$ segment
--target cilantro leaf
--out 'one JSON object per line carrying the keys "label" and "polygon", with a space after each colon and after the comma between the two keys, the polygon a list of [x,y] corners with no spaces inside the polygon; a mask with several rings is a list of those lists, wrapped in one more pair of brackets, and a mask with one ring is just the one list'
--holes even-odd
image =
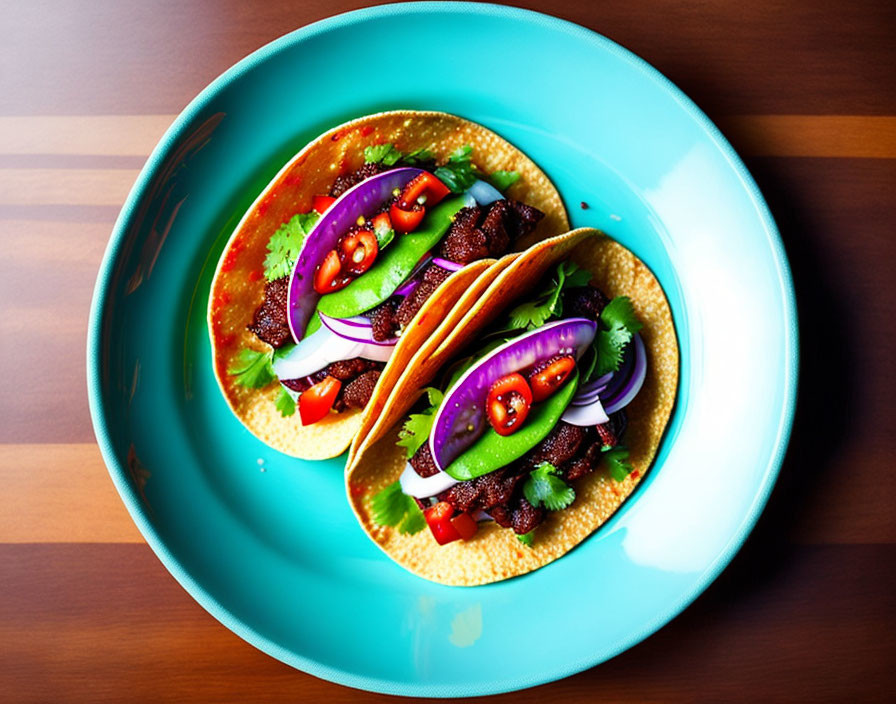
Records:
{"label": "cilantro leaf", "polygon": [[375,163],[382,163],[387,166],[392,166],[403,156],[401,152],[395,148],[393,144],[388,143],[364,147],[364,157],[366,162]]}
{"label": "cilantro leaf", "polygon": [[395,527],[403,534],[413,534],[419,532],[425,525],[425,519],[422,512],[414,500],[402,492],[400,482],[396,481],[383,489],[373,496],[370,503],[370,507],[373,521],[378,525]]}
{"label": "cilantro leaf", "polygon": [[472,145],[464,145],[453,152],[445,164],[435,169],[434,174],[439,179],[454,193],[460,193],[466,190],[482,175],[471,162]]}
{"label": "cilantro leaf", "polygon": [[430,152],[424,148],[414,150],[405,155],[390,143],[375,145],[365,147],[364,152],[365,162],[381,163],[387,166],[392,166],[400,161],[408,165],[412,165],[427,161],[431,161],[433,158]]}
{"label": "cilantro leaf", "polygon": [[632,336],[643,326],[636,318],[632,304],[628,297],[623,296],[612,299],[603,310],[600,317],[601,323],[607,328],[599,330],[595,338],[594,345],[598,355],[598,361],[595,376],[601,376],[609,372],[618,370],[623,358],[624,349],[630,343]]}
{"label": "cilantro leaf", "polygon": [[604,452],[603,456],[606,462],[610,476],[616,481],[621,482],[633,471],[633,467],[627,460],[629,456],[629,450],[623,446],[617,446]]}
{"label": "cilantro leaf", "polygon": [[511,186],[520,179],[520,175],[517,171],[498,170],[489,175],[488,180],[496,189],[503,193]]}
{"label": "cilantro leaf", "polygon": [[293,398],[282,385],[274,405],[283,417],[289,417],[295,414],[296,408],[296,402]]}
{"label": "cilantro leaf", "polygon": [[523,492],[526,499],[531,505],[537,508],[543,503],[548,510],[555,511],[565,508],[571,504],[575,498],[575,491],[558,476],[559,470],[552,464],[544,462],[531,471],[523,486]]}
{"label": "cilantro leaf", "polygon": [[510,325],[515,329],[527,329],[532,330],[537,328],[544,324],[550,316],[551,312],[550,307],[543,302],[534,301],[530,301],[519,305],[510,311]]}
{"label": "cilantro leaf", "polygon": [[534,530],[524,534],[519,534],[515,537],[523,544],[530,548],[533,546],[534,538]]}
{"label": "cilantro leaf", "polygon": [[260,352],[253,349],[246,348],[241,350],[236,359],[228,368],[228,374],[236,377],[235,382],[249,388],[257,389],[265,387],[276,378],[271,364],[272,352]]}
{"label": "cilantro leaf", "polygon": [[264,263],[266,280],[272,281],[290,274],[303,244],[305,237],[319,217],[318,213],[313,211],[306,214],[298,214],[282,225],[272,234],[267,246],[268,252]]}
{"label": "cilantro leaf", "polygon": [[562,312],[562,303],[561,294],[565,287],[577,287],[585,285],[590,281],[591,276],[589,272],[581,269],[573,262],[568,259],[559,264],[555,270],[555,274],[546,289],[542,291],[536,299],[519,305],[510,311],[510,323],[513,329],[536,329],[542,325],[552,316],[560,316]]}
{"label": "cilantro leaf", "polygon": [[443,397],[442,391],[429,386],[426,390],[430,406],[424,413],[410,414],[399,433],[399,438],[396,445],[406,448],[406,457],[411,458],[428,439],[435,419],[435,414]]}

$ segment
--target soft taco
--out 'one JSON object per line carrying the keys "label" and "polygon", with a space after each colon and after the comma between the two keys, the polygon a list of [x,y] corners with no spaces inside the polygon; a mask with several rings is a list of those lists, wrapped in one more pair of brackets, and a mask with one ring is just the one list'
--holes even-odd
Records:
{"label": "soft taco", "polygon": [[393,560],[420,576],[443,584],[471,586],[493,582],[530,572],[562,556],[591,534],[618,509],[650,467],[674,405],[678,374],[678,349],[670,309],[660,285],[645,265],[631,252],[599,231],[582,229],[539,243],[502,268],[478,303],[464,313],[455,330],[444,337],[435,353],[438,370],[417,354],[393,388],[378,421],[362,441],[346,475],[348,497],[364,530]]}
{"label": "soft taco", "polygon": [[425,344],[457,303],[469,308],[500,270],[494,259],[569,228],[561,198],[548,178],[528,157],[494,133],[468,120],[438,112],[396,111],[364,117],[334,128],[305,147],[286,165],[245,214],[222,253],[212,284],[208,314],[215,374],[230,407],[243,424],[262,441],[287,454],[308,459],[334,457],[365,436],[408,359]]}

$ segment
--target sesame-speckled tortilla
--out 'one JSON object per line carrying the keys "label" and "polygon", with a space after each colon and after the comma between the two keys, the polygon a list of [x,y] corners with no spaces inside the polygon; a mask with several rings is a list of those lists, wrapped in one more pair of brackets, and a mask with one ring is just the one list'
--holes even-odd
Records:
{"label": "sesame-speckled tortilla", "polygon": [[654,459],[674,404],[677,388],[679,355],[671,311],[657,279],[634,254],[597,230],[581,229],[537,244],[501,270],[477,305],[467,310],[453,331],[436,331],[442,341],[436,351],[440,359],[450,359],[514,302],[530,291],[551,267],[568,257],[593,274],[592,282],[608,296],[629,295],[643,327],[640,333],[648,355],[647,377],[641,391],[627,408],[628,426],[622,442],[631,450],[629,459],[635,471],[623,482],[613,481],[602,468],[572,483],[578,497],[568,509],[550,513],[543,524],[535,529],[532,549],[519,542],[512,530],[484,522],[473,539],[439,546],[426,528],[415,535],[402,535],[395,529],[372,523],[368,501],[375,493],[398,479],[406,463],[404,448],[395,445],[402,419],[428,383],[434,379],[436,371],[412,363],[393,387],[381,414],[393,422],[375,426],[367,435],[347,470],[347,492],[351,505],[365,531],[392,559],[420,577],[448,585],[469,586],[484,584],[528,573],[562,556],[602,525],[632,492]]}
{"label": "sesame-speckled tortilla", "polygon": [[[322,459],[340,455],[354,439],[358,442],[374,423],[397,373],[435,330],[453,307],[495,260],[475,262],[451,275],[425,304],[402,337],[366,409],[330,415],[321,422],[303,428],[298,413],[284,419],[273,404],[280,388],[277,382],[257,391],[238,385],[226,372],[242,348],[262,351],[271,349],[246,328],[264,297],[264,261],[270,234],[297,213],[310,211],[313,195],[328,193],[336,176],[362,166],[364,146],[390,142],[405,153],[426,147],[441,162],[460,146],[473,145],[473,162],[487,174],[500,169],[518,171],[520,180],[508,189],[507,195],[537,208],[546,214],[536,230],[518,245],[518,249],[570,228],[562,200],[550,180],[527,156],[490,130],[460,117],[438,112],[394,111],[363,117],[336,127],[306,146],[280,171],[247,212],[226,245],[216,269],[209,300],[208,320],[216,378],[232,411],[251,432],[268,445],[287,454],[306,459]],[[469,294],[463,305],[472,305]]]}

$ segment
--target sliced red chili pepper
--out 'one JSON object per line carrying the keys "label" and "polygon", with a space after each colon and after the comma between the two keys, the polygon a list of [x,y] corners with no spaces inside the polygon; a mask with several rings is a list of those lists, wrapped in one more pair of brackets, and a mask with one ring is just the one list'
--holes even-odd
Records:
{"label": "sliced red chili pepper", "polygon": [[402,210],[396,202],[390,207],[389,216],[392,224],[396,232],[401,233],[407,233],[412,231],[417,228],[425,216],[426,208],[419,206],[412,210]]}
{"label": "sliced red chili pepper", "polygon": [[331,250],[325,257],[315,273],[313,285],[316,292],[322,295],[342,289],[351,281],[351,277],[342,275],[342,264],[337,250]]}
{"label": "sliced red chili pepper", "polygon": [[528,415],[533,399],[533,394],[525,378],[520,373],[511,373],[499,379],[493,383],[489,391],[486,404],[486,409],[489,422],[498,434],[505,436],[510,435],[520,428]]}
{"label": "sliced red chili pepper", "polygon": [[321,381],[302,392],[299,398],[299,411],[302,425],[310,425],[324,418],[329,412],[338,394],[342,384],[339,380],[331,376],[327,376]]}
{"label": "sliced red chili pepper", "polygon": [[348,273],[356,276],[364,273],[371,267],[377,257],[378,249],[378,241],[373,232],[368,230],[360,230],[344,237],[340,243],[342,267]]}
{"label": "sliced red chili pepper", "polygon": [[436,541],[440,546],[461,538],[461,535],[452,523],[453,508],[448,502],[440,502],[424,511],[424,516],[429,527]]}
{"label": "sliced red chili pepper", "polygon": [[564,356],[552,361],[545,367],[532,372],[529,376],[529,381],[535,402],[541,402],[548,398],[563,385],[575,368],[576,362],[572,356]]}
{"label": "sliced red chili pepper", "polygon": [[417,205],[429,207],[438,203],[450,193],[450,189],[434,175],[428,172],[424,171],[409,182],[404,188],[398,201],[401,209],[406,210],[411,210]]}
{"label": "sliced red chili pepper", "polygon": [[379,240],[390,231],[393,227],[388,213],[382,212],[373,217],[371,222],[373,230]]}
{"label": "sliced red chili pepper", "polygon": [[451,523],[462,539],[467,540],[471,539],[476,533],[478,529],[478,524],[469,513],[461,513],[451,519]]}
{"label": "sliced red chili pepper", "polygon": [[337,199],[333,197],[320,195],[314,195],[312,198],[312,209],[322,215],[332,204]]}

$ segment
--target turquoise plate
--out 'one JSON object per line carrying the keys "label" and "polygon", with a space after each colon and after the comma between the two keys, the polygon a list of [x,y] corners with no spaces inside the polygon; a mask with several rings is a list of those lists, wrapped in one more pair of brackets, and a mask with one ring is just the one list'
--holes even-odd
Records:
{"label": "turquoise plate", "polygon": [[[345,685],[383,692],[421,696],[480,695],[527,687],[576,673],[622,652],[672,619],[716,577],[740,546],[762,510],[780,466],[792,419],[797,375],[796,313],[788,265],[772,218],[748,171],[716,128],[682,93],[649,65],[602,36],[557,19],[516,9],[478,4],[422,3],[378,7],[341,15],[296,31],[257,51],[214,81],[179,116],[150,157],[118,218],[97,282],[88,341],[89,396],[98,441],[114,481],[140,531],[173,575],[202,606],[246,641],[296,668]],[[669,297],[680,337],[681,381],[677,407],[655,465],[633,498],[601,530],[555,564],[520,578],[479,588],[449,588],[416,578],[388,560],[357,525],[344,497],[341,459],[318,463],[288,459],[257,442],[230,413],[213,379],[205,316],[210,277],[226,239],[244,211],[290,155],[322,131],[352,117],[392,108],[441,109],[479,121],[515,143],[548,172],[566,200],[574,226],[602,227],[644,259],[658,276]],[[556,598],[584,584],[592,596],[585,600]]]}

